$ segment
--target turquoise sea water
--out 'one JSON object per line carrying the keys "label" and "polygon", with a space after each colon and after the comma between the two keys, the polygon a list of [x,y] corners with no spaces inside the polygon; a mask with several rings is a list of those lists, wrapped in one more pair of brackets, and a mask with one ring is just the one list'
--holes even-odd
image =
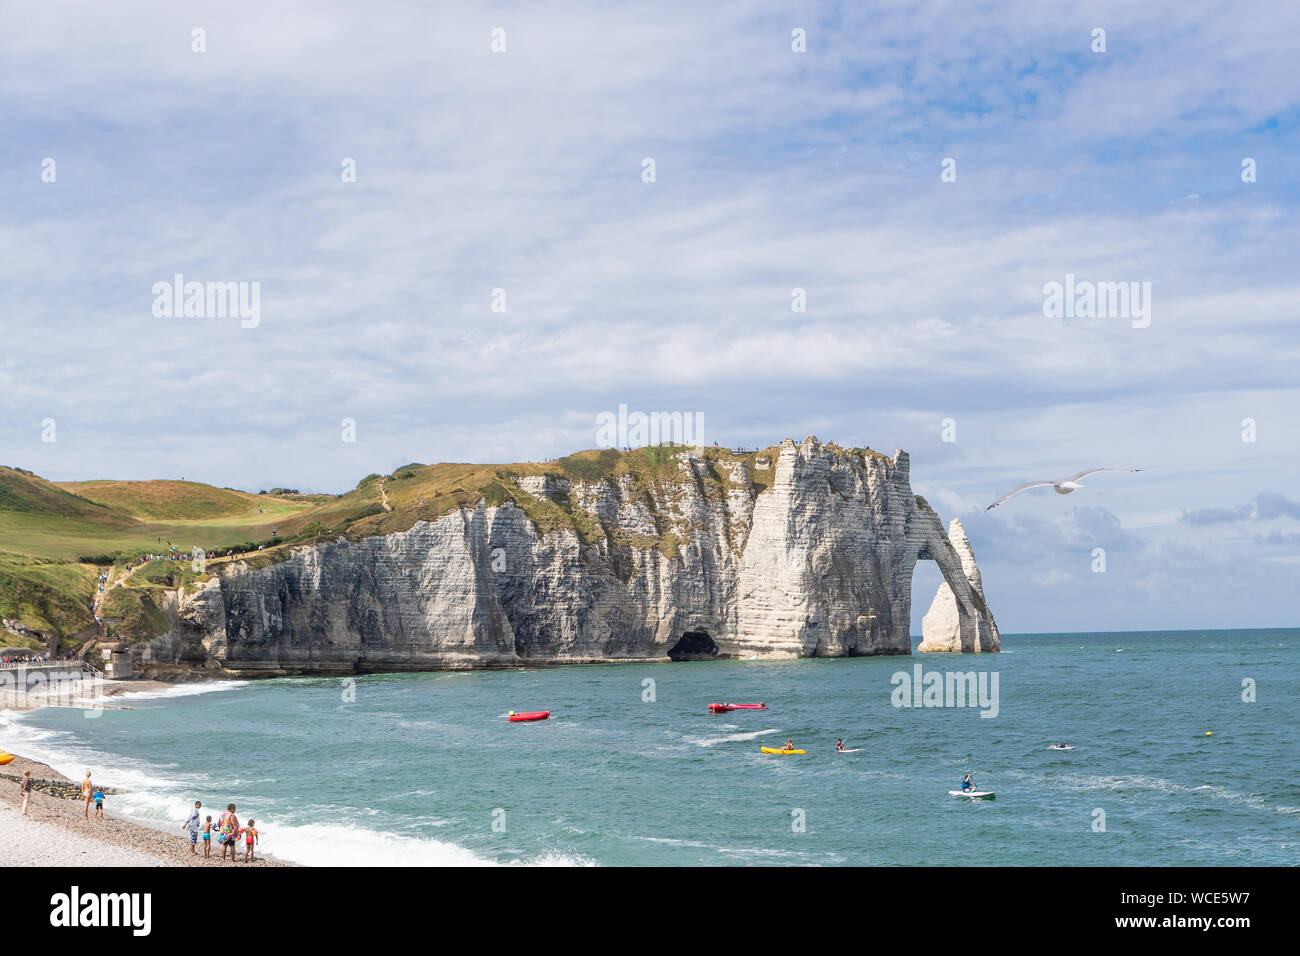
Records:
{"label": "turquoise sea water", "polygon": [[[266,853],[309,864],[542,863],[575,864],[1201,865],[1300,864],[1300,719],[1300,629],[1007,636],[1000,655],[616,665],[482,672],[357,677],[353,702],[340,679],[291,679],[183,687],[162,696],[138,696],[92,720],[71,709],[50,709],[0,720],[0,746],[49,762],[74,779],[93,768],[97,782],[133,788],[108,802],[108,810],[178,828],[194,798],[216,815],[230,800],[258,822]],[[997,673],[998,716],[984,719],[976,707],[894,707],[892,674],[925,670]],[[948,796],[968,769],[997,800],[972,802]],[[707,703],[760,701],[770,710],[711,716]],[[553,719],[535,724],[509,724],[507,711],[551,709]],[[808,756],[763,756],[759,745],[779,746],[789,736]],[[1244,679],[1256,683],[1257,701],[1242,702]],[[837,735],[862,753],[834,754]],[[1078,748],[1065,754],[1046,749],[1062,739]],[[1094,831],[1097,810],[1105,813],[1105,832]]]}

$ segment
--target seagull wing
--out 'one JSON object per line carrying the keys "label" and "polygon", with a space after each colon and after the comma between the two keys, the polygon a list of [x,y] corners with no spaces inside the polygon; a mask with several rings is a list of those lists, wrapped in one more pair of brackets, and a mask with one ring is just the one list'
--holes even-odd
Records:
{"label": "seagull wing", "polygon": [[1100,472],[1138,472],[1143,469],[1131,468],[1114,468],[1101,467],[1084,470],[1064,480],[1073,481],[1077,481],[1089,475]]}
{"label": "seagull wing", "polygon": [[987,507],[986,511],[996,507],[1012,496],[1022,491],[1032,487],[1048,485],[1054,485],[1053,481],[1031,481],[1021,485],[999,498],[992,504]]}

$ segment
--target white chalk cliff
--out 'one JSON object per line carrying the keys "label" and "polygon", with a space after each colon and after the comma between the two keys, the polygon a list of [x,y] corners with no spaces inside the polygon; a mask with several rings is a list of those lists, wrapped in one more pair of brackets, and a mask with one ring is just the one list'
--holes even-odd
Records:
{"label": "white chalk cliff", "polygon": [[956,593],[948,578],[942,582],[934,599],[922,622],[922,642],[917,648],[919,652],[997,652],[1000,648],[1000,636],[991,614],[981,613],[984,601],[981,576],[965,530],[958,518],[950,522],[948,537],[961,562],[963,581],[957,581]]}
{"label": "white chalk cliff", "polygon": [[237,561],[172,607],[173,631],[150,646],[151,657],[242,672],[313,673],[500,666],[548,662],[909,654],[912,575],[917,560],[936,560],[946,580],[927,619],[925,650],[998,650],[998,636],[965,535],[957,522],[950,536],[929,504],[911,492],[908,455],[841,449],[810,438],[798,444],[788,438],[770,455],[746,461],[677,452],[677,479],[638,484],[625,475],[588,481],[548,474],[512,479],[524,505],[564,509],[600,531],[595,536],[560,526],[543,531],[514,500],[491,506],[485,500],[399,532],[297,547],[283,560],[265,567]]}

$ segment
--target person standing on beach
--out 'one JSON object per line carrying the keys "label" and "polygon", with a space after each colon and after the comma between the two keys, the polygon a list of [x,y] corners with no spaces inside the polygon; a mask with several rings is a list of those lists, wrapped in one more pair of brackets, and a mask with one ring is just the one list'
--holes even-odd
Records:
{"label": "person standing on beach", "polygon": [[22,798],[21,814],[24,816],[28,815],[28,805],[33,783],[30,769],[24,771],[23,777],[20,786],[20,791]]}
{"label": "person standing on beach", "polygon": [[95,819],[100,820],[104,820],[103,805],[105,795],[102,789],[97,787],[93,795],[96,807]]}
{"label": "person standing on beach", "polygon": [[243,831],[246,838],[246,845],[244,861],[249,862],[254,861],[254,846],[258,836],[258,831],[254,828],[255,821],[250,819],[247,826]]}
{"label": "person standing on beach", "polygon": [[83,800],[84,808],[83,816],[89,820],[89,808],[94,788],[91,778],[91,771],[88,770],[82,783],[81,788],[81,795]]}
{"label": "person standing on beach", "polygon": [[213,826],[212,817],[208,815],[204,824],[202,836],[204,843],[204,855],[205,859],[210,857],[211,843],[211,838]]}
{"label": "person standing on beach", "polygon": [[200,825],[200,812],[202,805],[200,801],[196,801],[192,810],[187,820],[182,826],[183,829],[188,829],[190,833],[190,838],[191,854],[194,855],[197,851],[197,844]]}
{"label": "person standing on beach", "polygon": [[222,858],[224,861],[228,848],[230,852],[231,862],[237,862],[237,851],[236,842],[240,827],[238,819],[235,813],[236,805],[232,803],[227,806],[227,812],[222,814],[218,822],[219,840],[222,846]]}

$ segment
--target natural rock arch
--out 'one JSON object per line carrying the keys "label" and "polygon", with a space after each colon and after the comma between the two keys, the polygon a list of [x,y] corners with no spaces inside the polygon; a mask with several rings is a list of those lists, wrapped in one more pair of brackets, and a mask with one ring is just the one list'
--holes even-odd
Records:
{"label": "natural rock arch", "polygon": [[928,530],[917,553],[917,560],[935,560],[944,578],[922,622],[922,641],[917,650],[921,652],[996,652],[1000,650],[1000,637],[995,621],[984,600],[981,577],[968,539],[961,522],[954,518],[945,534],[937,515],[920,498],[917,505],[926,513]]}

